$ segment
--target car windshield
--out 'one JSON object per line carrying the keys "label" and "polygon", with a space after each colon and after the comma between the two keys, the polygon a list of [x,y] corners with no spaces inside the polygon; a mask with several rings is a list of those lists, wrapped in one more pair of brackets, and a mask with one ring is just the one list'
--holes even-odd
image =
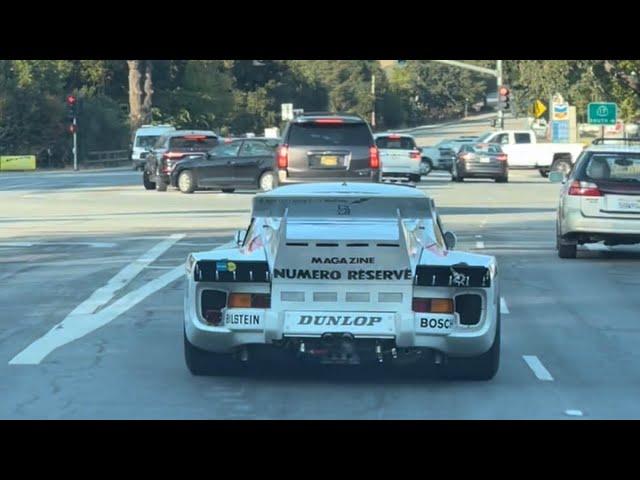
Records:
{"label": "car windshield", "polygon": [[585,167],[585,173],[591,179],[596,180],[616,182],[616,181],[625,182],[640,182],[640,153],[635,154],[621,153],[594,153],[589,159]]}
{"label": "car windshield", "polygon": [[137,137],[135,146],[137,147],[146,148],[152,148],[160,137],[159,135],[151,136],[153,135],[146,135],[144,136],[139,136]]}
{"label": "car windshield", "polygon": [[384,149],[389,149],[412,150],[416,148],[414,139],[410,137],[390,136],[384,136],[376,138],[376,144],[379,148]]}
{"label": "car windshield", "polygon": [[365,123],[326,124],[308,122],[310,123],[295,123],[291,125],[288,142],[291,146],[314,146],[319,145],[342,146],[370,146],[372,142],[372,136],[369,129]]}

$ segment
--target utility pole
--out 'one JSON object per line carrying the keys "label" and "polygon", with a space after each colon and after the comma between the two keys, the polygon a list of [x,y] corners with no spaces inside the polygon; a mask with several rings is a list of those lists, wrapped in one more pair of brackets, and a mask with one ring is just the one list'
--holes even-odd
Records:
{"label": "utility pole", "polygon": [[372,74],[371,81],[371,93],[373,98],[372,103],[371,124],[373,129],[374,128],[375,130],[376,124],[376,115],[375,111],[376,101],[376,91],[375,76],[376,75]]}
{"label": "utility pole", "polygon": [[[502,60],[496,60],[496,66],[497,92],[501,88],[503,80],[502,71]],[[502,109],[498,107],[498,123],[500,129],[504,129],[504,113]]]}

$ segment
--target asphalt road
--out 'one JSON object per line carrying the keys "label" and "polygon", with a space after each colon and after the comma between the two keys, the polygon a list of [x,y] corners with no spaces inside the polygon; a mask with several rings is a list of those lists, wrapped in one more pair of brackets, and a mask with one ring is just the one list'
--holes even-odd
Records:
{"label": "asphalt road", "polygon": [[458,248],[497,255],[502,280],[503,314],[502,362],[497,376],[491,382],[462,382],[379,371],[338,369],[322,372],[272,372],[267,376],[193,378],[184,365],[182,339],[182,266],[188,252],[210,248],[230,238],[235,229],[246,227],[253,192],[184,194],[148,192],[141,187],[140,172],[122,171],[15,174],[0,174],[0,419],[567,419],[640,418],[640,405],[637,401],[640,373],[639,276],[640,249],[636,247],[584,247],[576,260],[559,260],[554,249],[554,221],[558,188],[532,171],[512,171],[508,185],[479,180],[453,185],[447,174],[435,172],[418,186],[434,196],[446,227],[458,233]]}

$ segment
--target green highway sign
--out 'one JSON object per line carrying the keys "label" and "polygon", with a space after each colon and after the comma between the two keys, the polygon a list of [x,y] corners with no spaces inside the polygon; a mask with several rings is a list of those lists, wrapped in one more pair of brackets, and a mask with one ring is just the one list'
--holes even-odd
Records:
{"label": "green highway sign", "polygon": [[588,104],[588,123],[596,125],[615,125],[617,120],[617,105],[613,103],[595,102]]}

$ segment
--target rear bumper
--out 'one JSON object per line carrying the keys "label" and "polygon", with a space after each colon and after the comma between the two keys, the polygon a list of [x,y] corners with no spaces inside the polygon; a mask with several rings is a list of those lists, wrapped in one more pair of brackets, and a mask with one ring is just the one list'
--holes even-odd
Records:
{"label": "rear bumper", "polygon": [[459,175],[466,177],[489,178],[502,177],[508,175],[508,168],[506,164],[499,165],[483,164],[461,164],[459,170]]}
{"label": "rear bumper", "polygon": [[323,176],[321,172],[311,174],[299,175],[291,175],[285,170],[278,170],[278,181],[279,185],[297,184],[304,183],[333,182],[347,181],[348,182],[360,182],[367,183],[378,182],[380,177],[380,170],[370,170],[354,172],[344,171],[339,175]]}
{"label": "rear bumper", "polygon": [[[396,347],[403,348],[428,349],[438,351],[448,356],[461,357],[477,356],[489,350],[495,337],[497,306],[493,302],[485,312],[480,323],[472,327],[462,327],[458,325],[447,335],[418,332],[416,326],[416,313],[394,313],[394,326],[383,335],[360,337],[356,334],[356,341],[377,339],[393,341]],[[285,331],[285,312],[268,309],[260,311],[262,325],[252,330],[240,330],[208,325],[198,316],[194,302],[185,296],[185,331],[189,342],[201,349],[213,352],[228,353],[241,346],[261,344],[266,345],[275,344],[287,338],[320,338],[324,332],[320,331],[313,335],[288,335]]]}
{"label": "rear bumper", "polygon": [[640,218],[636,219],[624,219],[606,218],[586,217],[579,211],[572,211],[566,215],[561,225],[561,234],[565,240],[577,240],[575,241],[590,239],[598,241],[607,240],[626,240],[632,243],[635,238],[640,242]]}

